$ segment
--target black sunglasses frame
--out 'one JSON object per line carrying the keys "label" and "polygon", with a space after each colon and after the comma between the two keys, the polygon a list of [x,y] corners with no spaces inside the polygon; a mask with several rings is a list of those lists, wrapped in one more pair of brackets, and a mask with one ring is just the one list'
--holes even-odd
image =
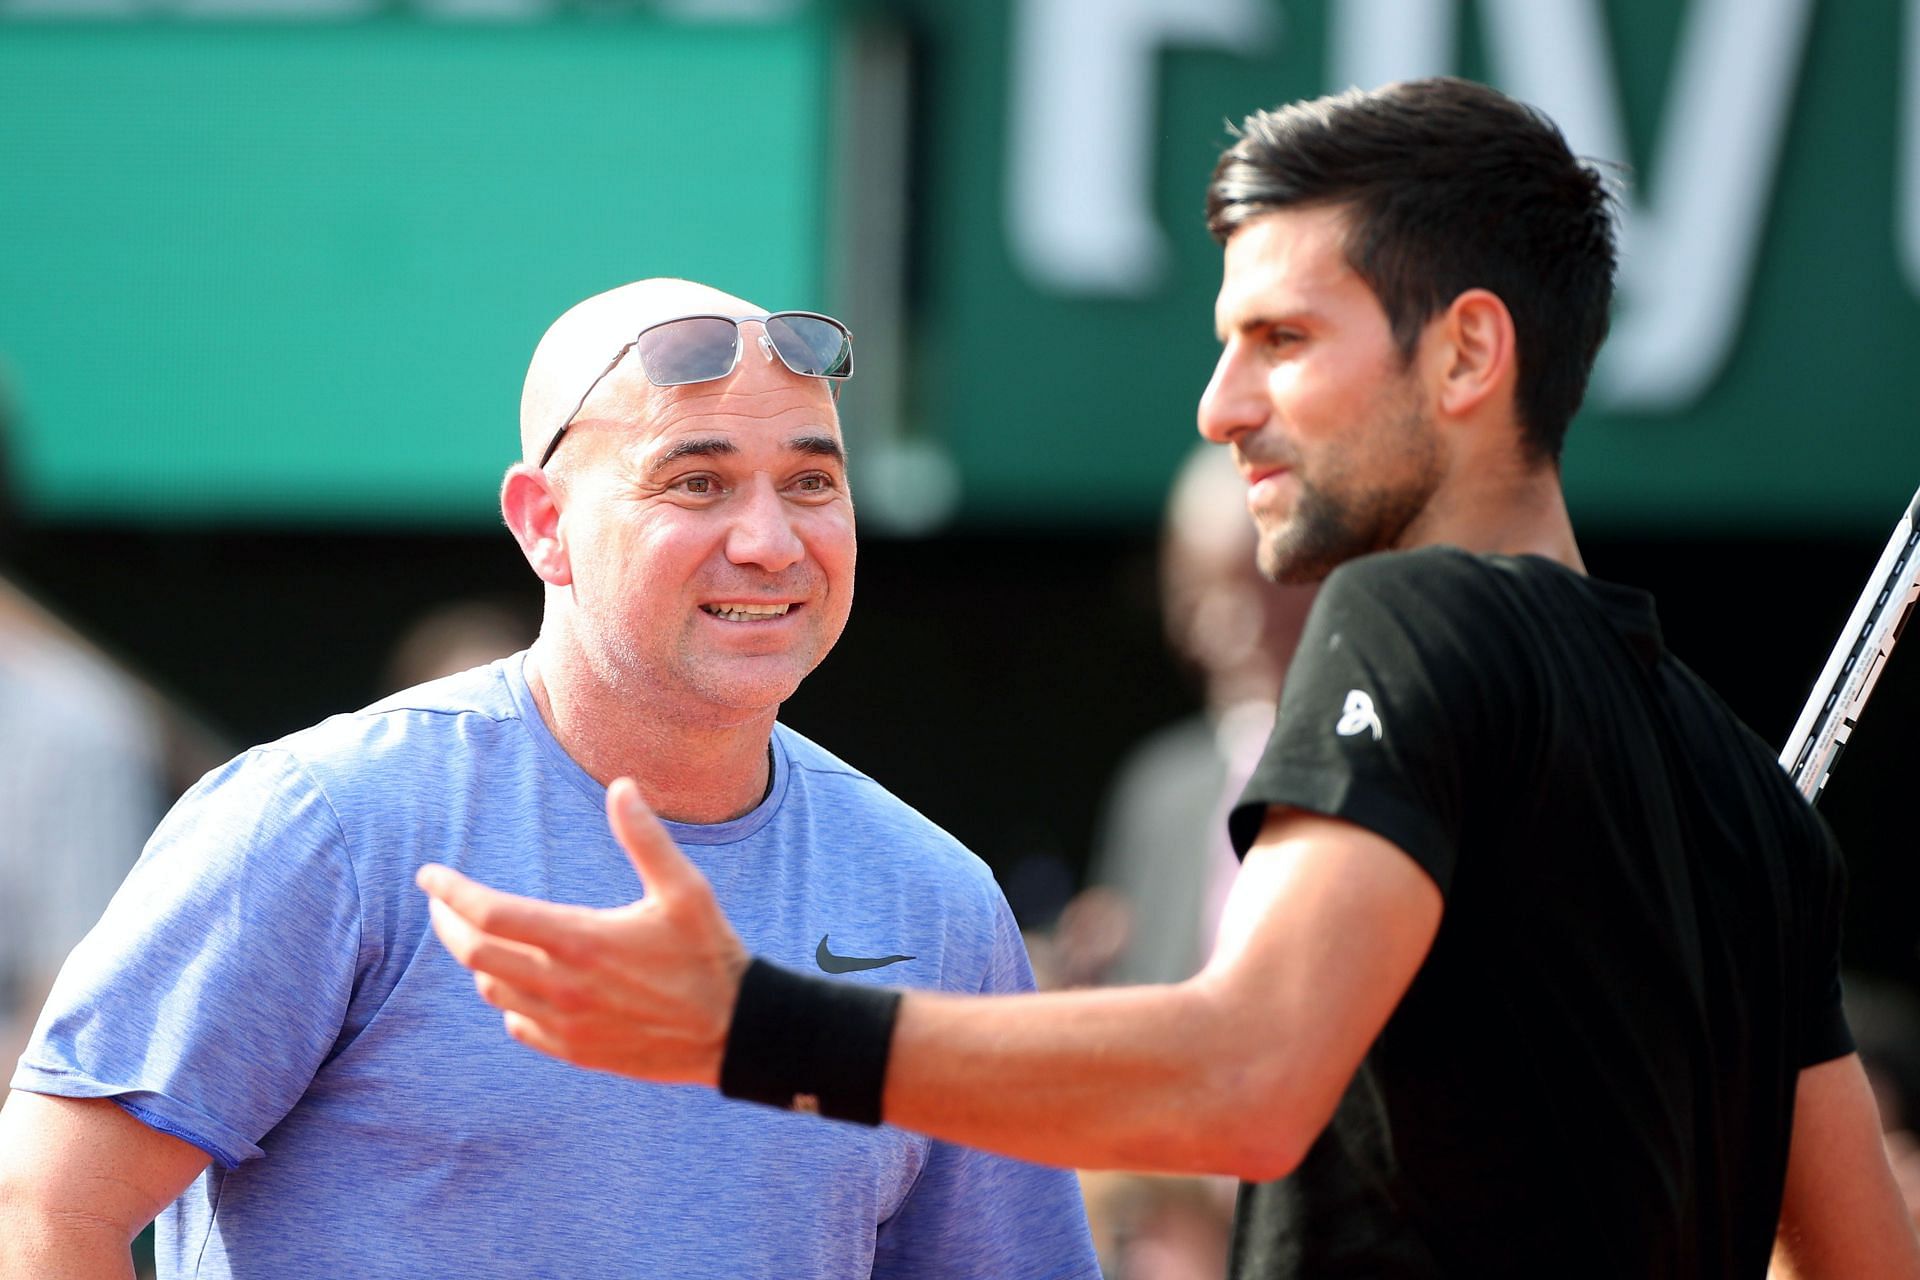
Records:
{"label": "black sunglasses frame", "polygon": [[[544,468],[595,389],[648,334],[658,329],[692,320],[723,320],[733,325],[733,355],[725,371],[707,377],[660,381],[647,370],[642,359],[642,371],[653,385],[665,387],[687,385],[724,379],[734,372],[745,349],[740,325],[751,320],[762,325],[761,343],[790,371],[799,376],[817,377],[827,381],[836,400],[840,381],[852,376],[852,335],[846,325],[833,317],[811,311],[789,310],[760,315],[731,316],[719,313],[694,313],[670,318],[645,327],[618,350],[610,361],[590,383],[572,410],[551,438],[537,465]],[[824,322],[839,331],[845,343],[846,360],[839,372],[812,372],[797,368],[771,336],[771,322],[785,318],[800,318]]]}

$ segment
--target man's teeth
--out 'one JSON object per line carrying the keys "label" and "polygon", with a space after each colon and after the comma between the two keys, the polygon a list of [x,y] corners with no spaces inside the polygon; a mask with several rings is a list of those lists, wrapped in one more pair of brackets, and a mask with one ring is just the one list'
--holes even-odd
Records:
{"label": "man's teeth", "polygon": [[781,616],[788,612],[790,604],[755,605],[742,604],[724,605],[703,605],[703,610],[711,615],[732,621],[746,621]]}

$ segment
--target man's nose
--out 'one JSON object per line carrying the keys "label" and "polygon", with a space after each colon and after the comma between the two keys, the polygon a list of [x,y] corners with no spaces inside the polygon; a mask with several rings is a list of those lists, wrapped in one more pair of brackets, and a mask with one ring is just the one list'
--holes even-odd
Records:
{"label": "man's nose", "polygon": [[726,554],[731,563],[750,565],[777,572],[798,563],[805,556],[805,548],[794,526],[795,511],[780,495],[772,477],[763,472],[756,472],[736,499],[726,543]]}
{"label": "man's nose", "polygon": [[1271,411],[1264,382],[1254,364],[1242,351],[1238,342],[1230,342],[1223,351],[1198,406],[1198,432],[1204,439],[1219,444],[1228,444],[1247,432],[1256,430],[1265,423]]}

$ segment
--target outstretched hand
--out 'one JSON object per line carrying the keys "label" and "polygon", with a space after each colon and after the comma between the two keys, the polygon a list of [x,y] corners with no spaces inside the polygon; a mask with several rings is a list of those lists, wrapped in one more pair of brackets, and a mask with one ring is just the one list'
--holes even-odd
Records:
{"label": "outstretched hand", "polygon": [[429,895],[433,928],[454,957],[471,970],[480,995],[503,1012],[506,1031],[516,1040],[576,1065],[657,1081],[716,1085],[732,1010],[749,956],[699,871],[687,860],[645,804],[634,781],[622,777],[607,790],[609,827],[637,870],[646,896],[623,907],[599,909],[549,903],[496,891],[436,863],[420,868],[415,883]]}

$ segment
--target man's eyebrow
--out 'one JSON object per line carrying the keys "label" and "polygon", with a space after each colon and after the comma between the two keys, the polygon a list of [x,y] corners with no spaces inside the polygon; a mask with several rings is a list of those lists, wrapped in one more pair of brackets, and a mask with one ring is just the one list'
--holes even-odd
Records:
{"label": "man's eyebrow", "polygon": [[[741,451],[738,445],[724,436],[679,441],[647,460],[643,473],[651,480],[685,459],[700,457],[730,457],[738,455]],[[829,435],[810,434],[790,438],[781,445],[787,451],[831,460],[844,465],[846,452],[838,440]]]}
{"label": "man's eyebrow", "polygon": [[684,459],[691,457],[714,457],[736,455],[739,451],[738,446],[723,437],[684,440],[676,443],[648,460],[645,466],[645,473],[650,479]]}
{"label": "man's eyebrow", "polygon": [[841,463],[845,463],[845,452],[840,442],[831,436],[821,435],[806,435],[793,438],[787,441],[784,446],[787,450],[813,456],[828,458]]}
{"label": "man's eyebrow", "polygon": [[1260,311],[1234,315],[1230,320],[1216,319],[1215,335],[1222,343],[1234,334],[1248,334],[1283,326],[1303,324],[1312,318],[1313,313],[1304,308],[1291,311]]}

